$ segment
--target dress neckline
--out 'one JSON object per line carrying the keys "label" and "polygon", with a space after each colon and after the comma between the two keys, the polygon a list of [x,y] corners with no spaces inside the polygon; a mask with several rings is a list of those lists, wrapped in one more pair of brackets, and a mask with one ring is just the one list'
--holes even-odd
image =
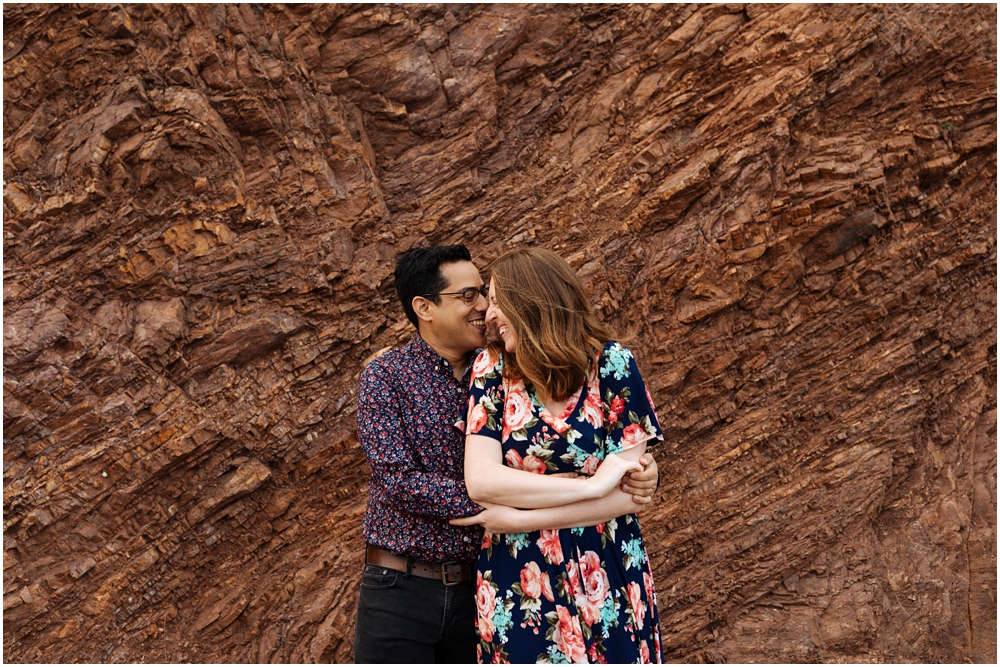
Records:
{"label": "dress neckline", "polygon": [[558,416],[552,414],[537,395],[533,385],[525,387],[533,406],[537,411],[541,420],[561,435],[570,427],[568,419],[579,411],[587,396],[590,386],[597,375],[600,357],[603,353],[603,349],[595,355],[592,364],[591,371],[580,388],[568,399],[567,404]]}
{"label": "dress neckline", "polygon": [[576,392],[571,396],[562,412],[557,416],[552,414],[542,401],[539,398],[533,386],[527,387],[530,399],[541,420],[561,434],[564,432],[569,424],[567,420],[578,411],[586,396],[586,392],[589,382],[589,380]]}

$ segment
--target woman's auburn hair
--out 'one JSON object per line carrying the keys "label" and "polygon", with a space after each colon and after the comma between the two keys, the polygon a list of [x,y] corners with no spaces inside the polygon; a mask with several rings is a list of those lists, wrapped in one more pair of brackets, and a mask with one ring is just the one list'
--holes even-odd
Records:
{"label": "woman's auburn hair", "polygon": [[554,252],[539,248],[523,248],[508,253],[497,259],[491,268],[493,293],[496,303],[510,322],[516,337],[515,353],[505,352],[502,341],[492,340],[487,343],[492,358],[503,353],[505,372],[513,378],[526,380],[555,400],[566,400],[587,381],[597,355],[613,337],[609,328],[599,320],[591,308],[588,295],[577,275],[565,260]]}

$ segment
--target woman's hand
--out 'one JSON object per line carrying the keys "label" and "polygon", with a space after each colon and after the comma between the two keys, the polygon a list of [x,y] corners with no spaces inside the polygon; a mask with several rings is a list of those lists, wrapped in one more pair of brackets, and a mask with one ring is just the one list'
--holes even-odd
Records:
{"label": "woman's hand", "polygon": [[496,534],[506,534],[522,532],[521,523],[523,523],[523,511],[518,509],[502,505],[496,505],[488,503],[478,503],[485,508],[483,512],[475,515],[449,520],[450,524],[460,526],[482,525],[486,532]]}
{"label": "woman's hand", "polygon": [[631,461],[615,454],[610,454],[602,462],[595,473],[586,483],[593,485],[596,494],[595,498],[603,497],[618,486],[625,474],[631,471],[642,471],[642,465],[637,461]]}

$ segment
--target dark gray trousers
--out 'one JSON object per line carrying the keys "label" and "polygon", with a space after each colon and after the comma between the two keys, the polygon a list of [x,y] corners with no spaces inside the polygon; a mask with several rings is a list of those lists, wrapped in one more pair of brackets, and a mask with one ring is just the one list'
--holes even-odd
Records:
{"label": "dark gray trousers", "polygon": [[363,573],[357,611],[354,653],[355,663],[476,663],[476,617],[475,586],[471,581],[446,587],[441,581],[418,577],[367,563]]}

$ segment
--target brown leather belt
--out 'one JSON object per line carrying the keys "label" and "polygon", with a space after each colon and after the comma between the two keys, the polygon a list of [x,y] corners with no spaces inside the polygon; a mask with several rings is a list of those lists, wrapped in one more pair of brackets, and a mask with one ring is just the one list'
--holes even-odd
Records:
{"label": "brown leather belt", "polygon": [[440,563],[434,563],[418,561],[394,554],[384,549],[371,545],[366,545],[366,562],[379,566],[403,572],[408,572],[413,575],[424,578],[440,580],[445,586],[454,586],[461,582],[472,581],[475,570],[475,563],[462,561],[451,561]]}

